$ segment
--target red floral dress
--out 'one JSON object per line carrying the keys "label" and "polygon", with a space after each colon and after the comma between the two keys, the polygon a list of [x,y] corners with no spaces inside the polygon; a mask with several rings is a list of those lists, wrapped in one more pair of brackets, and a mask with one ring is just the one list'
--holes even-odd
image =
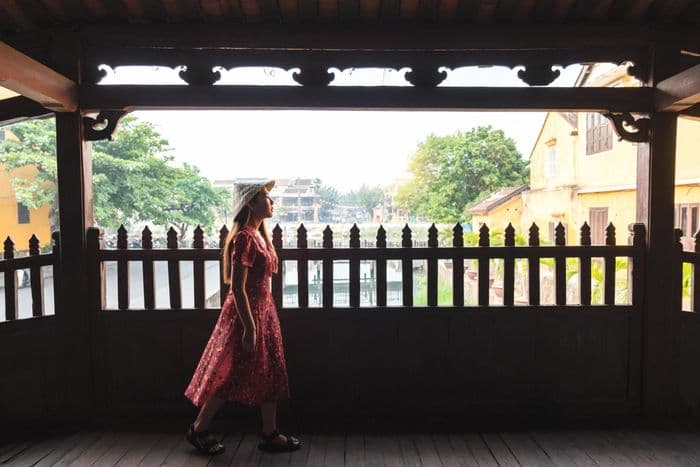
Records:
{"label": "red floral dress", "polygon": [[245,227],[234,236],[231,257],[232,263],[241,263],[249,268],[245,287],[252,316],[256,326],[256,343],[254,352],[247,352],[242,345],[243,325],[239,315],[233,294],[229,291],[218,319],[185,394],[195,406],[200,407],[210,396],[215,395],[226,400],[236,401],[252,407],[264,402],[290,398],[288,380],[280,326],[276,308],[271,294],[270,279],[274,266],[274,258],[268,251],[265,241],[257,230]]}

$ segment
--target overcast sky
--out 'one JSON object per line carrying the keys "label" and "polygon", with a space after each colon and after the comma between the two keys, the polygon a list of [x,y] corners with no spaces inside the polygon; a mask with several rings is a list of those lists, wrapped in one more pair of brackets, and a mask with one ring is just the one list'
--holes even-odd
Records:
{"label": "overcast sky", "polygon": [[[286,178],[291,177],[318,177],[325,183],[344,191],[357,188],[363,183],[383,185],[405,175],[406,164],[417,144],[429,134],[445,135],[483,125],[491,125],[502,130],[513,139],[524,158],[528,157],[545,114],[528,112],[508,113],[456,112],[320,111],[154,111],[134,112],[139,118],[150,121],[169,142],[176,160],[197,165],[210,180],[250,177]],[[524,86],[513,71],[502,67],[482,68],[469,67],[453,71],[442,85],[495,86]],[[163,68],[147,71],[140,67],[129,67],[110,74],[102,83],[182,83],[175,71]],[[386,85],[404,85],[403,71],[374,69],[346,71],[338,76],[333,84]],[[263,81],[272,84],[294,84],[291,76],[283,70],[248,70],[223,72],[222,84],[257,84]],[[572,66],[565,69],[552,86],[572,85],[578,73],[579,66]]]}

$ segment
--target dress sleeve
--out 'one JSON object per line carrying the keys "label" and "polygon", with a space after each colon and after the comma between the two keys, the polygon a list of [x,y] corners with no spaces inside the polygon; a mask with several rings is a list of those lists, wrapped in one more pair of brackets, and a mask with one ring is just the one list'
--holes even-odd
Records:
{"label": "dress sleeve", "polygon": [[233,241],[232,256],[232,261],[234,264],[239,263],[247,267],[252,267],[256,256],[256,246],[253,238],[247,231],[241,231],[236,234]]}

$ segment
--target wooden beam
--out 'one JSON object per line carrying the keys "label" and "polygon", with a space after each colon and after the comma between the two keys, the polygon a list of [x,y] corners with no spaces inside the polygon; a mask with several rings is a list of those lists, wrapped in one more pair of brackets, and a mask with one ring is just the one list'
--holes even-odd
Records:
{"label": "wooden beam", "polygon": [[655,107],[657,111],[664,112],[678,112],[697,104],[700,103],[700,65],[696,65],[660,82],[656,87],[655,99]]}
{"label": "wooden beam", "polygon": [[47,116],[53,112],[45,108],[36,102],[23,96],[18,96],[11,98],[0,100],[0,125],[6,125],[31,118]]}
{"label": "wooden beam", "polygon": [[77,87],[76,83],[42,64],[16,50],[3,42],[0,42],[0,86],[4,87],[21,94],[39,103],[48,109],[59,112],[74,112],[77,108]]}
{"label": "wooden beam", "polygon": [[82,85],[80,92],[80,107],[86,111],[110,110],[167,109],[334,109],[360,110],[364,109],[387,110],[401,109],[429,110],[570,111],[610,111],[647,113],[651,110],[653,90],[649,88],[556,88],[534,87],[525,88],[491,87],[456,88],[446,87],[427,88],[403,87],[364,87],[335,86],[323,87],[271,86],[228,86],[90,85]]}
{"label": "wooden beam", "polygon": [[698,121],[700,121],[700,104],[697,104],[693,106],[686,109],[680,113],[680,116],[685,118],[689,118]]}

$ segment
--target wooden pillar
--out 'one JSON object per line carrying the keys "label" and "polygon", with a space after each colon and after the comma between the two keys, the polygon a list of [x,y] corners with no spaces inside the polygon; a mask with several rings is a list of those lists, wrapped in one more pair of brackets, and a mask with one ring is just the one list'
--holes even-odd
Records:
{"label": "wooden pillar", "polygon": [[[674,196],[677,114],[664,112],[651,113],[650,138],[649,143],[640,143],[638,147],[637,168],[637,221],[647,225],[647,257],[644,282],[642,376],[642,410],[645,415],[660,416],[677,413],[679,400],[679,361],[677,331],[675,323],[677,314],[672,271],[675,266],[673,259],[674,235]],[[652,53],[651,79],[648,84],[653,85],[676,72],[681,51],[674,47],[657,47]]]}
{"label": "wooden pillar", "polygon": [[[92,203],[92,167],[91,144],[83,139],[84,132],[80,111],[56,114],[57,176],[61,250],[59,263],[61,283],[59,287],[58,306],[56,311],[61,360],[59,395],[61,415],[69,421],[80,423],[87,421],[93,402],[91,359],[88,280],[86,230],[93,224]],[[77,40],[67,37],[57,41],[54,57],[56,69],[78,83],[80,50]]]}

